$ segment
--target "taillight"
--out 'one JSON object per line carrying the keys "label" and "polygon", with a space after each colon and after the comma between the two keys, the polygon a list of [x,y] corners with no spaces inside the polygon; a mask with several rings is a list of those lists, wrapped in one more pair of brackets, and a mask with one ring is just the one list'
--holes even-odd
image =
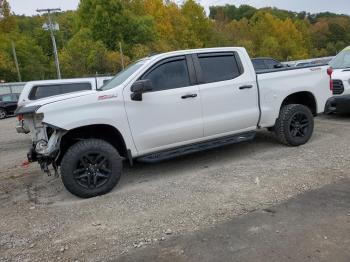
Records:
{"label": "taillight", "polygon": [[334,87],[333,85],[333,81],[334,80],[330,79],[330,91],[333,91]]}
{"label": "taillight", "polygon": [[329,75],[330,79],[330,86],[329,86],[331,91],[333,91],[333,87],[334,89],[332,78],[333,70],[330,66],[328,69],[327,67],[327,74]]}
{"label": "taillight", "polygon": [[327,70],[327,74],[331,77],[333,72],[333,70],[330,66]]}

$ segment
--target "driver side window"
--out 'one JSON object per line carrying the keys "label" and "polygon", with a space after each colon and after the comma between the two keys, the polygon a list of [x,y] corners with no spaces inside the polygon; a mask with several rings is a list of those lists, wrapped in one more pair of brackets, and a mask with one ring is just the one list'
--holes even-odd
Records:
{"label": "driver side window", "polygon": [[147,73],[142,77],[143,80],[148,79],[152,82],[153,90],[151,91],[158,91],[165,90],[190,86],[190,81],[188,69],[186,60],[183,58],[175,60],[167,61],[161,64]]}

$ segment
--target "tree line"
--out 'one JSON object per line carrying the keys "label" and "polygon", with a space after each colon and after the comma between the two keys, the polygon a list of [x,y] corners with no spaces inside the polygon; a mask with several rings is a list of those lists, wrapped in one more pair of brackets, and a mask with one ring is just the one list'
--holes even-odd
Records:
{"label": "tree line", "polygon": [[[330,13],[311,14],[304,12],[299,13],[273,8],[258,9],[248,5],[234,6],[236,5],[211,6],[209,17],[201,5],[192,0],[186,0],[180,5],[168,0],[81,0],[77,10],[55,13],[52,19],[60,25],[60,30],[55,32],[63,78],[89,76],[97,74],[114,74],[122,69],[119,42],[123,48],[123,59],[126,64],[152,53],[183,49],[222,46],[244,46],[252,57],[265,56],[273,57],[282,61],[334,55],[350,43],[350,16]],[[55,78],[56,74],[49,32],[42,29],[42,25],[48,20],[45,15],[21,16],[13,14],[7,0],[0,0],[0,81],[18,81],[12,50],[12,42],[15,46],[23,81]]]}

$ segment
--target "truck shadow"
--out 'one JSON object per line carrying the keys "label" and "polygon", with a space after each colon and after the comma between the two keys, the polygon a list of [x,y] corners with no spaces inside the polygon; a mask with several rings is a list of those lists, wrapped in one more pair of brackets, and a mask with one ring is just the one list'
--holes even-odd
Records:
{"label": "truck shadow", "polygon": [[159,177],[180,175],[185,172],[189,172],[214,167],[219,167],[237,161],[246,161],[250,160],[260,153],[268,151],[274,148],[284,147],[276,139],[273,133],[266,131],[259,131],[253,140],[221,147],[214,149],[199,152],[152,164],[139,162],[135,161],[133,167],[130,167],[126,162],[124,168],[124,173],[116,190],[120,189],[134,183],[143,183],[158,179]]}

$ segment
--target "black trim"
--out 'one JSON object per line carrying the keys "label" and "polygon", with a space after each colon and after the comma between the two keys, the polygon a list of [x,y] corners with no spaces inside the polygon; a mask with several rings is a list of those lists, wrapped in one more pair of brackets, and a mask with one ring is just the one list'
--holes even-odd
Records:
{"label": "black trim", "polygon": [[259,115],[257,125],[258,128],[261,128],[260,122],[261,122],[262,115],[261,102],[260,87],[259,85],[258,78],[257,74],[255,74],[256,83],[257,85],[258,101]]}
{"label": "black trim", "polygon": [[241,76],[244,72],[244,67],[241,60],[239,55],[238,52],[234,51],[233,54],[234,52],[234,56],[236,60],[236,62],[238,66],[240,74]]}
{"label": "black trim", "polygon": [[334,96],[328,99],[326,104],[324,112],[327,114],[328,113],[350,113],[350,95],[343,95],[341,96]]}
{"label": "black trim", "polygon": [[186,55],[187,66],[190,79],[190,84],[192,85],[196,85],[198,83],[196,74],[194,65],[192,59],[191,55]]}
{"label": "black trim", "polygon": [[131,167],[133,166],[133,159],[132,154],[130,149],[127,149],[127,158]]}
{"label": "black trim", "polygon": [[320,67],[324,66],[328,66],[328,64],[320,64],[318,65],[311,65],[300,67],[285,67],[281,68],[273,69],[262,70],[256,71],[256,74],[260,74],[271,73],[285,71],[289,71],[301,69],[310,68]]}
{"label": "black trim", "polygon": [[197,78],[197,83],[199,84],[203,84],[205,83],[203,79],[201,66],[200,65],[199,60],[197,56],[197,54],[193,54],[191,55]]}
{"label": "black trim", "polygon": [[142,156],[137,158],[138,161],[143,162],[152,163],[166,160],[180,156],[190,154],[201,151],[215,148],[240,142],[247,141],[254,139],[256,133],[253,131],[244,133],[228,136],[223,137],[209,140],[209,141],[200,142],[192,144],[161,151]]}
{"label": "black trim", "polygon": [[41,106],[42,105],[39,105],[35,106],[21,107],[17,108],[17,109],[14,114],[15,114],[15,116],[19,115],[32,114],[36,112]]}

